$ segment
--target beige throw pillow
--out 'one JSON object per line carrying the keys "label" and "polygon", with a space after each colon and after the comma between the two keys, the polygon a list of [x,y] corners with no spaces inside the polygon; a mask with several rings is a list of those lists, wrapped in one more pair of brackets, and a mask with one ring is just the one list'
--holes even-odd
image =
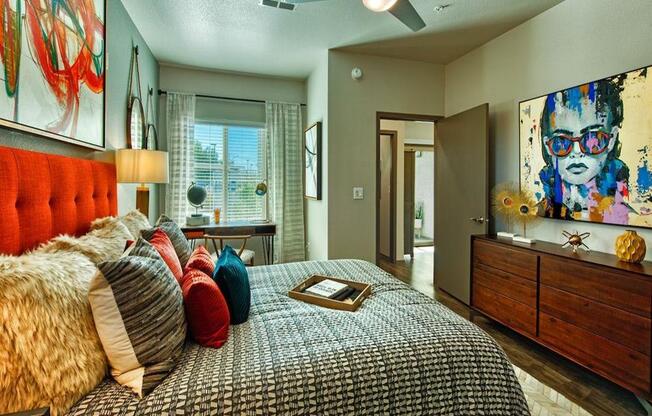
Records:
{"label": "beige throw pillow", "polygon": [[35,252],[16,257],[0,256],[0,414],[50,406],[54,415],[62,414],[77,401],[93,389],[106,375],[107,361],[95,327],[88,298],[89,284],[97,270],[94,264],[81,253],[63,251],[55,253]]}
{"label": "beige throw pillow", "polygon": [[152,226],[147,217],[138,210],[134,210],[121,217],[120,215],[119,219],[129,230],[134,240],[138,239],[141,231],[151,228]]}
{"label": "beige throw pillow", "polygon": [[93,263],[97,264],[104,261],[108,261],[118,259],[124,251],[127,240],[133,239],[128,229],[118,218],[112,217],[106,217],[95,220],[91,225],[91,230],[86,234],[80,237],[74,237],[63,235],[56,237],[39,247],[37,251],[52,253],[67,251],[71,251],[81,253],[87,256]]}

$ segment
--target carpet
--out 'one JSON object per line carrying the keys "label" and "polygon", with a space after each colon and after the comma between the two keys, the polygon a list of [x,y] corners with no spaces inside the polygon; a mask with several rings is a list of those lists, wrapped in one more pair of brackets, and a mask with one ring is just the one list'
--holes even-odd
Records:
{"label": "carpet", "polygon": [[519,382],[523,390],[532,416],[592,416],[590,413],[575,403],[572,402],[562,395],[550,387],[545,385],[525,371],[516,366],[513,366]]}

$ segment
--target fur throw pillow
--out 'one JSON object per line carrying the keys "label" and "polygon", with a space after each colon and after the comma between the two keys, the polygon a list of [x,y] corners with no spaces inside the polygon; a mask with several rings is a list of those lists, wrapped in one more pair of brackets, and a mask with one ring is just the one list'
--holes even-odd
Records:
{"label": "fur throw pillow", "polygon": [[37,251],[17,257],[0,255],[0,414],[50,406],[54,415],[62,414],[77,401],[93,389],[104,378],[107,368],[107,360],[95,327],[88,296],[90,282],[97,270],[89,258],[80,253],[65,251],[50,253]]}
{"label": "fur throw pillow", "polygon": [[134,240],[138,239],[142,230],[148,229],[152,227],[147,217],[138,210],[133,210],[125,215],[119,217],[119,219],[129,230]]}
{"label": "fur throw pillow", "polygon": [[85,235],[80,237],[74,237],[63,235],[54,238],[37,249],[37,251],[48,253],[54,253],[67,251],[71,251],[81,253],[88,257],[95,264],[105,261],[110,261],[118,259],[122,255],[127,240],[133,239],[128,229],[118,218],[112,217],[105,217],[94,221],[91,225],[91,231]]}

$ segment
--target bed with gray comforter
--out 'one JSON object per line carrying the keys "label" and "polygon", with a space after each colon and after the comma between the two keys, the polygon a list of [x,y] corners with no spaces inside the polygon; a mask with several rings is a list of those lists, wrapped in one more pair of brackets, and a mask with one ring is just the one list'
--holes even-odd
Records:
{"label": "bed with gray comforter", "polygon": [[[108,378],[71,409],[69,415],[392,415],[529,415],[527,405],[511,365],[501,348],[484,332],[437,302],[418,292],[371,264],[363,261],[341,260],[256,267],[249,269],[252,294],[251,316],[246,323],[232,327],[229,341],[220,349],[203,348],[189,341],[181,360],[172,373],[148,396],[139,400],[127,389]],[[355,313],[337,311],[308,304],[288,298],[287,291],[315,272],[372,284],[372,294]]]}

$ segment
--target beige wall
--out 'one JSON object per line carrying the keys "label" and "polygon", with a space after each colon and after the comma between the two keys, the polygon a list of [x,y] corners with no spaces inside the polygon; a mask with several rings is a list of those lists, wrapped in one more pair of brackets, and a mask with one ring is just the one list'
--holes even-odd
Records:
{"label": "beige wall", "polygon": [[[0,128],[0,145],[13,147],[80,158],[98,159],[112,162],[114,158],[113,150],[126,147],[126,137],[127,91],[132,45],[138,45],[140,50],[139,61],[142,91],[145,95],[148,84],[156,90],[158,86],[158,63],[151,52],[124,8],[121,1],[107,1],[106,31],[107,35],[107,62],[105,123],[106,145],[106,153],[51,139],[27,134],[9,129]],[[120,184],[118,188],[119,213],[125,213],[135,208],[136,185]],[[155,219],[158,215],[157,186],[153,184],[150,195],[150,218]],[[156,108],[157,97],[154,96],[154,123],[156,124],[157,115]],[[142,99],[145,103],[146,94]]]}
{"label": "beige wall", "polygon": [[[562,3],[451,63],[446,66],[446,116],[451,115],[486,102],[490,103],[491,184],[507,181],[517,181],[519,176],[518,137],[518,101],[597,79],[652,64],[652,8],[649,0],[567,0]],[[530,234],[542,240],[562,242],[561,230],[592,232],[586,243],[596,251],[613,252],[614,239],[623,232],[623,227],[546,220]],[[652,242],[652,232],[646,230],[643,235],[648,241]],[[652,259],[652,251],[648,251],[648,259]]]}
{"label": "beige wall", "polygon": [[309,126],[316,122],[322,122],[322,197],[321,201],[305,199],[306,247],[306,255],[308,260],[324,260],[328,258],[328,152],[328,53],[324,52],[318,65],[308,78],[306,87],[307,99],[307,114],[306,125]]}
{"label": "beige wall", "polygon": [[[195,69],[161,64],[160,69],[160,88],[167,91],[250,99],[302,103],[306,103],[306,83],[302,80],[291,79]],[[254,122],[265,124],[265,105],[258,103],[246,103],[208,99],[198,99],[196,106],[196,117],[206,119],[234,122]],[[160,103],[159,131],[163,149],[167,149],[166,118],[166,99],[162,96]],[[261,238],[257,238],[247,243],[247,248],[254,250],[256,254],[255,263],[259,265],[263,263]],[[160,198],[161,207],[165,207],[165,190],[162,190]],[[238,248],[241,242],[232,242]],[[305,125],[305,110],[303,116]]]}
{"label": "beige wall", "polygon": [[[328,157],[331,164],[328,175],[328,258],[358,258],[375,261],[376,136],[376,115],[378,111],[436,115],[442,115],[444,111],[444,67],[440,65],[348,53],[339,51],[330,51],[328,61]],[[352,200],[352,189],[355,185],[364,187],[364,200]],[[364,71],[364,77],[358,81],[352,80],[350,73],[356,65]]]}

